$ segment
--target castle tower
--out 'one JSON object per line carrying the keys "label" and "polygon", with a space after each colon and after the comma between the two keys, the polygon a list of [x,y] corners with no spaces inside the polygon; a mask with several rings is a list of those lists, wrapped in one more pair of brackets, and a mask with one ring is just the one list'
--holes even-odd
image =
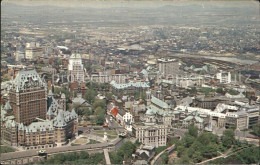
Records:
{"label": "castle tower", "polygon": [[151,91],[149,90],[147,91],[146,92],[146,102],[147,106],[151,105]]}
{"label": "castle tower", "polygon": [[10,87],[9,98],[10,104],[12,108],[14,113],[15,121],[18,123],[22,123],[26,125],[28,125],[34,121],[36,117],[44,119],[46,118],[47,106],[47,88],[46,83],[44,83],[38,74],[35,70],[21,70],[23,71],[19,71],[15,79],[11,85]]}

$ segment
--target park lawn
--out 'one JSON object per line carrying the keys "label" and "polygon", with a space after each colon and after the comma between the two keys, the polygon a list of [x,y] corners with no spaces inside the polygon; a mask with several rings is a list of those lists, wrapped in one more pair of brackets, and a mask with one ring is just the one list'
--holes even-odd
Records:
{"label": "park lawn", "polygon": [[107,131],[101,130],[94,130],[93,133],[94,133],[101,137],[104,137],[104,132],[108,132],[107,133],[109,139],[113,139],[117,137],[117,132],[114,130],[105,130]]}
{"label": "park lawn", "polygon": [[3,146],[2,144],[1,149],[1,153],[15,152],[16,150],[8,146]]}
{"label": "park lawn", "polygon": [[89,142],[89,139],[88,139],[84,137],[82,138],[76,139],[74,142],[74,144],[84,144]]}
{"label": "park lawn", "polygon": [[198,92],[207,93],[216,92],[216,90],[211,88],[205,87],[201,87],[203,88],[199,88],[198,91]]}
{"label": "park lawn", "polygon": [[79,146],[80,144],[71,143],[71,146]]}
{"label": "park lawn", "polygon": [[101,142],[91,139],[90,140],[88,143],[85,144],[96,144]]}

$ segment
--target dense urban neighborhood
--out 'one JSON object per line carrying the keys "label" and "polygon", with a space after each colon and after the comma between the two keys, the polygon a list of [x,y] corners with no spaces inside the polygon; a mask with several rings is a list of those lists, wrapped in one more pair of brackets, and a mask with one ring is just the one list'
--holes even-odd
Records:
{"label": "dense urban neighborhood", "polygon": [[[259,3],[254,1],[246,5],[242,2],[226,8],[221,8],[222,3],[210,4],[200,2],[195,6],[179,2],[182,8],[178,8],[174,5],[161,5],[156,8],[144,7],[145,11],[134,7],[104,7],[104,13],[98,8],[93,8],[54,6],[22,5],[13,1],[2,2],[1,27],[1,164],[169,164],[259,164],[260,116],[260,39],[259,20],[255,14],[259,7]],[[206,13],[214,8],[211,18],[205,18],[200,15],[201,10]],[[239,9],[243,5],[244,11],[235,17]],[[197,20],[203,21],[198,23],[190,18],[189,14]],[[139,2],[127,2],[129,6]],[[155,6],[157,2],[148,2]],[[128,16],[125,11],[134,14]],[[222,12],[221,18],[217,15]]]}

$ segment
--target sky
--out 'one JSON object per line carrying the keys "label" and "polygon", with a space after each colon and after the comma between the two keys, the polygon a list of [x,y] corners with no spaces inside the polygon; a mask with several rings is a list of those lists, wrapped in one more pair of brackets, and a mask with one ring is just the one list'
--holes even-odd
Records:
{"label": "sky", "polygon": [[[2,3],[11,3],[28,6],[36,6],[47,5],[51,6],[72,7],[82,7],[103,8],[118,7],[139,8],[155,8],[167,5],[180,5],[180,7],[183,3],[187,3],[187,1],[182,3],[183,2],[179,2],[173,3],[172,1],[183,1],[185,0],[173,0],[171,1],[157,0],[148,1],[144,0],[138,0],[133,2],[132,0],[81,0],[3,0]],[[214,3],[210,0],[200,1],[188,0],[189,4],[208,3]],[[239,3],[241,3],[236,0],[233,0],[226,2],[233,6],[239,5]],[[252,1],[247,4],[253,3],[257,4],[257,1]],[[223,5],[224,8],[227,5]],[[211,1],[212,2],[205,2],[207,1]],[[219,1],[221,0],[216,0]]]}

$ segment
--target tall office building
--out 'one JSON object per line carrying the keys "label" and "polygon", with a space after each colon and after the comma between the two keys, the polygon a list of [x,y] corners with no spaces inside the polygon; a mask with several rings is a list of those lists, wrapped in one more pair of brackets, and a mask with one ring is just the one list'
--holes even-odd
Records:
{"label": "tall office building", "polygon": [[15,79],[9,89],[9,100],[10,104],[13,109],[14,116],[17,123],[22,123],[26,125],[30,124],[38,118],[44,119],[46,118],[47,106],[47,90],[46,85],[39,76],[37,72],[34,70],[21,70],[23,71],[19,71]]}
{"label": "tall office building", "polygon": [[162,59],[158,59],[159,68],[159,72],[164,76],[168,76],[166,77],[172,76],[170,77],[175,78],[178,73],[179,75],[179,62],[177,60],[173,59],[167,59],[169,60]]}
{"label": "tall office building", "polygon": [[79,54],[72,54],[70,57],[68,67],[69,76],[70,82],[77,82],[79,83],[84,82],[85,78],[84,69],[82,62],[81,55]]}
{"label": "tall office building", "polygon": [[41,57],[43,54],[43,49],[44,48],[40,47],[39,43],[31,42],[33,43],[27,43],[26,45],[25,54],[25,58],[28,60],[37,60],[37,58]]}

